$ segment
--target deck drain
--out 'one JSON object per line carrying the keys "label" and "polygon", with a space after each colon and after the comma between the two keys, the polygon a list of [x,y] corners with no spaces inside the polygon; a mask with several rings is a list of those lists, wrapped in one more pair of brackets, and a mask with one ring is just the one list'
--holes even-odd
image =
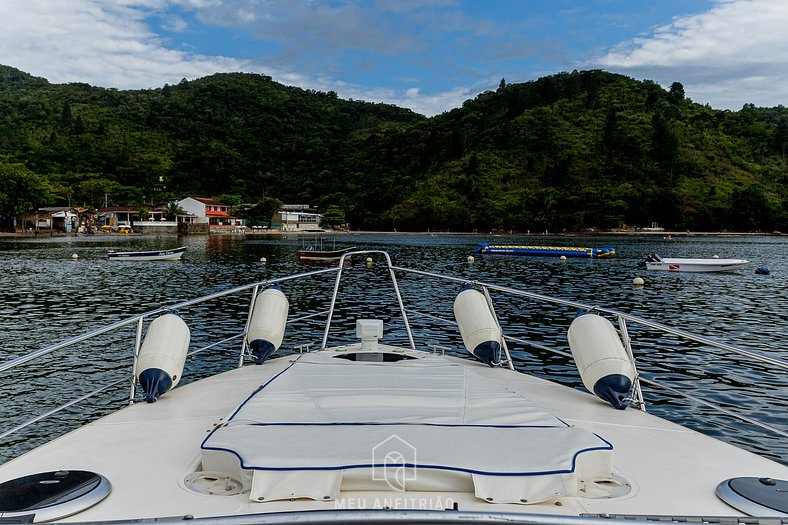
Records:
{"label": "deck drain", "polygon": [[188,475],[184,480],[186,487],[195,492],[200,494],[211,495],[230,496],[243,493],[243,486],[240,481],[224,473],[208,471],[199,471]]}
{"label": "deck drain", "polygon": [[629,482],[620,476],[614,475],[611,478],[581,481],[579,492],[580,497],[592,499],[609,498],[615,498],[623,496],[627,494],[631,491],[631,486]]}

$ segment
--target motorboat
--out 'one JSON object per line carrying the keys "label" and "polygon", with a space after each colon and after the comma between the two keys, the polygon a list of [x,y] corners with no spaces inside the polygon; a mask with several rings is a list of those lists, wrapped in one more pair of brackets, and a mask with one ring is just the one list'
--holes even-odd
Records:
{"label": "motorboat", "polygon": [[[38,380],[25,409],[43,411],[0,433],[0,444],[86,401],[106,406],[114,399],[120,406],[0,465],[0,520],[22,522],[212,523],[506,523],[600,525],[615,517],[621,522],[779,523],[788,512],[788,466],[649,413],[649,400],[663,389],[658,378],[640,370],[637,355],[667,351],[657,337],[632,338],[641,329],[669,335],[679,348],[710,348],[742,367],[749,363],[785,374],[788,361],[614,310],[477,280],[396,266],[385,251],[368,250],[342,254],[336,266],[263,280],[138,314],[4,363],[0,367],[8,381]],[[125,345],[129,366],[102,367],[71,397],[47,394],[51,366],[60,351],[72,353],[83,345],[112,347],[113,364]],[[516,370],[514,350],[549,352],[575,362],[584,389],[541,378],[548,369]],[[551,323],[548,341],[566,341],[551,347],[516,335],[509,312],[541,307],[566,313],[565,322]],[[689,401],[740,419],[784,440],[788,431],[687,393]],[[210,329],[198,324],[201,312],[219,313],[212,305],[236,312],[234,323],[216,321]],[[208,352],[214,365],[222,356],[228,369],[200,376],[199,359]],[[343,265],[349,257],[374,258],[375,265]],[[347,298],[348,280],[367,291]],[[390,308],[369,301],[378,296],[390,299]],[[524,315],[527,322],[548,317]]]}
{"label": "motorboat", "polygon": [[110,251],[107,256],[109,260],[124,261],[173,261],[180,260],[187,248],[185,246],[172,249],[164,250],[140,251]]}
{"label": "motorboat", "polygon": [[355,251],[357,247],[350,247],[332,250],[325,250],[315,249],[308,245],[307,247],[299,251],[299,259],[303,261],[335,261],[341,258],[345,254]]}
{"label": "motorboat", "polygon": [[615,256],[615,249],[608,247],[604,248],[582,247],[550,246],[503,245],[483,243],[476,248],[475,252],[479,254],[511,255],[524,256],[570,257],[579,258],[603,258]]}
{"label": "motorboat", "polygon": [[655,270],[675,272],[733,272],[742,268],[748,264],[749,260],[737,259],[724,259],[716,257],[712,258],[663,258],[656,254],[651,254],[643,261],[640,262],[641,266],[645,266],[648,270]]}

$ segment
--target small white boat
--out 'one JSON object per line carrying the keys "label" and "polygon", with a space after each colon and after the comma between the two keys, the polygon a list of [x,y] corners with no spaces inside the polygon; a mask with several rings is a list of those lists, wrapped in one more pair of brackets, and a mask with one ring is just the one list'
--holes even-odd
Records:
{"label": "small white boat", "polygon": [[737,259],[705,258],[663,258],[656,254],[652,254],[639,264],[644,265],[649,270],[657,270],[675,272],[733,272],[740,269],[749,263],[749,260]]}
{"label": "small white boat", "polygon": [[342,255],[356,250],[356,247],[349,247],[341,249],[331,250],[319,250],[311,249],[311,247],[306,247],[308,248],[299,251],[299,259],[302,261],[335,261],[340,259]]}
{"label": "small white boat", "polygon": [[[1,364],[16,392],[31,392],[27,420],[5,431],[0,422],[0,443],[23,444],[37,423],[87,400],[104,408],[114,399],[121,408],[0,465],[0,516],[2,522],[159,523],[174,525],[188,521],[218,525],[286,523],[380,523],[581,525],[683,523],[779,524],[788,511],[788,467],[647,412],[650,399],[669,404],[660,392],[682,393],[645,369],[638,373],[636,356],[668,350],[653,334],[638,340],[643,328],[668,334],[677,351],[714,349],[716,358],[778,376],[788,370],[786,361],[693,334],[621,312],[492,284],[394,266],[386,252],[369,250],[343,255],[335,267],[256,282],[131,317]],[[128,341],[130,367],[117,365],[94,376],[81,375],[90,388],[73,384],[74,398],[45,390],[65,385],[49,376],[58,351],[107,344],[107,350],[123,348],[121,336]],[[509,347],[550,351],[574,361],[587,392],[541,378],[550,368],[537,367],[536,375],[515,370]],[[545,306],[550,315],[528,315],[522,320],[559,319],[545,328],[556,349],[505,334],[513,329],[511,312]],[[713,379],[678,401],[694,406],[751,424],[783,441],[788,434],[775,415],[773,426],[738,413],[730,401],[720,408],[701,395]],[[228,370],[179,385],[184,374],[195,373],[197,355],[210,349],[215,371],[220,357],[228,358]],[[214,307],[226,309],[238,305],[236,316],[194,328],[195,342],[189,327]],[[382,258],[385,265],[343,265],[345,257],[358,256]],[[339,293],[344,277],[360,284],[354,297]],[[774,393],[775,414],[783,414],[788,401]],[[34,389],[22,388],[20,380],[37,381]],[[379,298],[390,299],[392,308],[380,308]],[[48,423],[49,433],[69,430]],[[292,313],[290,300],[304,308]],[[248,310],[240,301],[251,294]],[[713,417],[702,421],[711,430]]]}
{"label": "small white boat", "polygon": [[111,251],[108,254],[108,260],[131,261],[171,261],[180,260],[183,254],[186,250],[186,246],[173,249],[165,250],[141,251],[125,251],[121,252]]}

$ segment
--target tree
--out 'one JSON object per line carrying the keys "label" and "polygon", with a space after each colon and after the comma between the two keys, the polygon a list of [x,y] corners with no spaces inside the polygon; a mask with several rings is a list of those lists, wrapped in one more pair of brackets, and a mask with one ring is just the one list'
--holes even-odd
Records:
{"label": "tree", "polygon": [[0,161],[0,223],[4,227],[11,227],[11,220],[19,215],[48,204],[53,200],[48,182],[45,178],[32,172],[21,164],[10,164]]}
{"label": "tree", "polygon": [[669,95],[671,100],[675,102],[679,101],[684,100],[685,96],[685,91],[683,85],[679,82],[673,82],[669,89]]}
{"label": "tree", "polygon": [[178,215],[184,215],[187,213],[177,202],[173,201],[168,203],[166,207],[164,212],[165,218],[171,221],[176,220]]}
{"label": "tree", "polygon": [[224,194],[212,197],[217,201],[218,201],[231,207],[236,207],[240,205],[242,201],[241,196],[236,194]]}
{"label": "tree", "polygon": [[321,224],[324,224],[328,226],[337,226],[347,223],[345,213],[343,209],[336,205],[329,205],[325,211],[321,220]]}
{"label": "tree", "polygon": [[273,216],[280,208],[282,205],[282,201],[273,197],[263,197],[252,210],[250,215],[253,221],[258,222],[264,222],[270,227]]}

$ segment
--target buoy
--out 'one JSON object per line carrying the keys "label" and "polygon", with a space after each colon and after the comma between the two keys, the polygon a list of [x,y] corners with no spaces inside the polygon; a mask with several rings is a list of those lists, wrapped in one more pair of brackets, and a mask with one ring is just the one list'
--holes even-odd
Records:
{"label": "buoy", "polygon": [[280,347],[284,336],[289,308],[289,303],[286,297],[277,284],[262,291],[256,299],[247,334],[247,343],[250,348],[256,364],[261,364]]}
{"label": "buoy", "polygon": [[760,267],[755,270],[755,274],[762,275],[768,275],[770,274],[770,270],[768,268],[764,267]]}
{"label": "buoy", "polygon": [[454,303],[454,312],[465,347],[470,353],[491,367],[498,361],[501,347],[501,334],[498,324],[488,306],[485,296],[477,290],[471,287],[464,287],[456,297]]}
{"label": "buoy", "polygon": [[631,389],[635,374],[635,369],[613,325],[605,318],[595,314],[584,314],[575,318],[570,325],[567,336],[570,348],[584,385],[599,398],[605,400],[617,409],[625,409],[628,405],[627,397]]}
{"label": "buoy", "polygon": [[712,259],[719,259],[719,255],[716,255],[716,254],[712,256]]}
{"label": "buoy", "polygon": [[372,264],[373,260],[371,257],[367,257],[366,259],[366,263],[368,264]]}
{"label": "buoy", "polygon": [[74,259],[78,259],[79,257],[79,255],[75,253],[71,255],[71,258]]}
{"label": "buoy", "polygon": [[644,281],[641,277],[637,277],[633,279],[632,284],[636,286],[642,286],[644,285]]}
{"label": "buoy", "polygon": [[268,261],[267,260],[265,257],[262,257],[260,260],[261,263],[264,264]]}
{"label": "buoy", "polygon": [[473,263],[475,260],[476,259],[472,256],[468,256],[467,258],[467,262],[469,263]]}
{"label": "buoy", "polygon": [[565,255],[562,255],[558,258],[563,261],[567,260],[567,259]]}
{"label": "buoy", "polygon": [[152,321],[148,329],[140,350],[136,366],[135,374],[142,388],[147,402],[152,403],[179,383],[184,366],[190,341],[190,330],[184,321],[178,316],[174,314],[165,314]]}

